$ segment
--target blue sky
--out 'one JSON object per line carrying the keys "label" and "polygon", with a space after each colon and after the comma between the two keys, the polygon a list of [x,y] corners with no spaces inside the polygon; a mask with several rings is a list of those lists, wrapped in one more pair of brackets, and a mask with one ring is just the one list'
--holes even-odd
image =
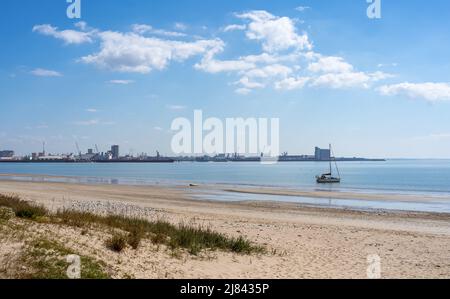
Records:
{"label": "blue sky", "polygon": [[382,18],[378,20],[368,19],[366,0],[325,1],[206,1],[82,0],[82,19],[67,19],[65,0],[20,1],[6,0],[1,2],[0,37],[0,149],[12,149],[22,154],[40,150],[43,140],[49,152],[75,152],[75,141],[85,150],[97,144],[103,152],[112,144],[121,144],[122,153],[154,152],[158,150],[170,155],[170,143],[173,133],[169,131],[172,120],[177,117],[193,118],[193,109],[202,109],[205,117],[279,117],[281,127],[281,151],[292,153],[312,153],[314,145],[325,146],[331,141],[339,155],[375,157],[436,158],[450,158],[450,23],[450,2],[442,0],[425,1],[382,0]]}

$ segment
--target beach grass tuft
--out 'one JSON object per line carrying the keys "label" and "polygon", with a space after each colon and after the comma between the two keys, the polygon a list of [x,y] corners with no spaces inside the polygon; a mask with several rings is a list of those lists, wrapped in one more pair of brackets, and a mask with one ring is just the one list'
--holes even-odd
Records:
{"label": "beach grass tuft", "polygon": [[22,218],[35,220],[41,217],[48,215],[48,211],[42,206],[33,204],[22,200],[17,197],[13,196],[8,196],[0,195],[0,206],[4,207],[11,208],[17,217]]}
{"label": "beach grass tuft", "polygon": [[113,251],[120,253],[121,252],[126,248],[127,244],[127,237],[121,233],[119,233],[115,232],[110,239],[108,239],[106,243],[108,248],[112,250]]}
{"label": "beach grass tuft", "polygon": [[131,230],[128,235],[127,240],[128,244],[135,250],[137,250],[138,249],[142,239],[145,235],[145,233],[142,229],[138,228]]}

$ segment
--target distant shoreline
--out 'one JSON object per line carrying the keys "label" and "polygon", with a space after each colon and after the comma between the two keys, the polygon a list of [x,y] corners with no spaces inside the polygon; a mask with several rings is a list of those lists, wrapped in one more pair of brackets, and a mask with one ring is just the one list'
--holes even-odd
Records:
{"label": "distant shoreline", "polygon": [[[124,164],[128,163],[132,164],[141,163],[157,164],[178,163],[240,163],[244,162],[253,163],[260,163],[262,160],[252,159],[244,160],[217,161],[211,160],[206,161],[186,160],[177,160],[157,161],[135,160],[121,160],[99,161],[87,161],[65,160],[4,160],[0,160],[0,163],[24,163],[29,164],[36,163],[40,164],[47,163],[56,163],[79,164],[105,164],[120,163]],[[388,159],[376,159],[354,158],[342,158],[334,160],[330,161],[342,162],[386,162]],[[284,159],[276,161],[280,163],[301,162],[331,162],[328,160],[300,160],[302,159],[294,160],[285,160]]]}

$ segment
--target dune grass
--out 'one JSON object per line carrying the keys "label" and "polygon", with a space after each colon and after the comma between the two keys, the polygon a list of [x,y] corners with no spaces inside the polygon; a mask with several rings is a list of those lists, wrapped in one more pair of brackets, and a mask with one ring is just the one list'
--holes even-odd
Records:
{"label": "dune grass", "polygon": [[[67,255],[75,254],[72,250],[68,249],[61,245],[53,241],[43,238],[34,240],[28,244],[27,249],[21,256],[21,260],[28,270],[21,278],[32,279],[67,279],[67,271],[68,265],[65,259]],[[107,279],[111,277],[103,270],[104,266],[102,262],[97,261],[89,257],[84,256],[80,256],[81,276],[82,279]]]}
{"label": "dune grass", "polygon": [[114,233],[112,237],[109,239],[108,239],[106,243],[107,247],[116,252],[121,252],[126,248],[127,242],[127,237],[122,234],[118,233]]}
{"label": "dune grass", "polygon": [[265,248],[254,245],[243,237],[233,238],[204,227],[185,224],[174,225],[168,222],[162,220],[150,221],[134,218],[113,215],[109,216],[101,216],[89,213],[65,210],[57,212],[56,217],[65,224],[80,227],[92,224],[98,224],[113,228],[119,229],[129,233],[128,242],[132,247],[137,248],[141,238],[148,237],[156,244],[163,244],[168,246],[172,249],[176,249],[183,248],[188,250],[191,254],[195,255],[206,249],[213,250],[223,250],[242,254],[263,253]]}
{"label": "dune grass", "polygon": [[44,217],[49,221],[53,223],[78,227],[86,227],[92,225],[100,225],[113,229],[117,229],[127,233],[127,236],[121,234],[120,238],[114,234],[111,239],[107,242],[107,246],[113,250],[119,252],[123,250],[127,242],[132,248],[137,249],[142,239],[145,238],[149,239],[155,244],[163,244],[174,250],[181,249],[185,249],[191,254],[196,255],[205,250],[222,250],[241,254],[264,253],[265,249],[260,246],[254,245],[248,240],[243,237],[230,237],[207,228],[190,224],[183,224],[175,225],[163,220],[149,221],[136,218],[130,218],[116,215],[102,216],[90,213],[70,210],[62,210],[53,215],[42,206],[35,205],[15,197],[0,195],[0,206],[11,208],[18,217],[34,220]]}
{"label": "dune grass", "polygon": [[36,219],[40,217],[43,217],[49,214],[47,210],[42,206],[32,204],[28,202],[22,200],[17,197],[0,195],[0,206],[10,208],[12,209],[16,216],[16,217],[28,219]]}

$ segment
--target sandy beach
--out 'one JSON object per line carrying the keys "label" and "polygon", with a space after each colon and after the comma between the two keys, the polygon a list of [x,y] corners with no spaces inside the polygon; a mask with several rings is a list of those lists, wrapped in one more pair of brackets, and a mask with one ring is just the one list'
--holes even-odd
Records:
{"label": "sandy beach", "polygon": [[[216,251],[196,257],[185,254],[176,257],[163,250],[155,249],[152,244],[144,244],[138,251],[126,251],[120,255],[104,249],[104,238],[100,233],[84,236],[74,228],[64,228],[56,226],[44,228],[54,237],[76,247],[85,254],[99,256],[118,271],[115,277],[156,278],[367,278],[367,256],[375,254],[381,257],[382,278],[450,278],[450,214],[399,212],[366,212],[303,206],[293,203],[242,201],[238,202],[223,202],[193,199],[193,194],[212,191],[206,187],[182,187],[107,185],[92,185],[61,183],[0,181],[0,194],[19,196],[23,199],[42,204],[53,210],[68,207],[100,213],[117,213],[154,219],[162,218],[174,223],[187,222],[199,224],[210,227],[214,230],[232,236],[244,236],[256,244],[265,246],[269,252],[265,254],[248,256]],[[288,195],[295,191],[278,190],[244,189],[232,188],[233,192],[248,193],[281,194]],[[296,195],[319,196],[332,196],[327,194],[296,191]],[[40,223],[30,224],[30,231],[42,232],[43,228]],[[384,200],[382,195],[368,195],[367,199]],[[414,198],[397,195],[399,200],[410,201]],[[9,252],[5,242],[2,247],[2,253]],[[353,194],[340,195],[348,198]]]}

